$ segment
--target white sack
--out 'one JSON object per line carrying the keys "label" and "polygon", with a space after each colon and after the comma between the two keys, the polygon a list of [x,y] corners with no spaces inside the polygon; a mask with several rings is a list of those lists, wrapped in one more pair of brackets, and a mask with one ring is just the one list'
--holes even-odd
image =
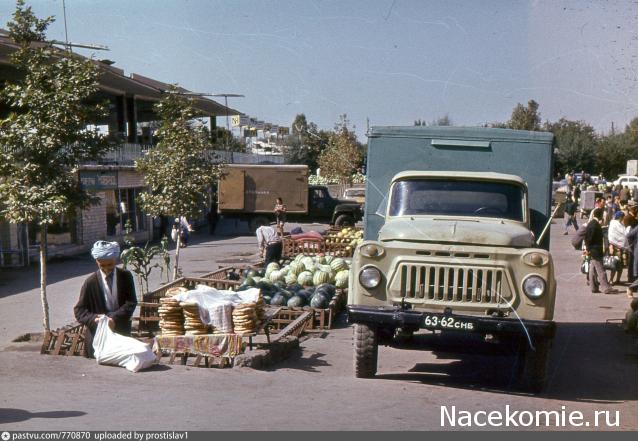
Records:
{"label": "white sack", "polygon": [[108,325],[108,317],[104,316],[98,322],[97,330],[93,340],[94,355],[98,364],[112,365],[124,367],[131,372],[137,372],[142,369],[146,369],[156,363],[156,356],[153,352],[150,346],[133,338],[124,336],[116,333],[111,330]]}

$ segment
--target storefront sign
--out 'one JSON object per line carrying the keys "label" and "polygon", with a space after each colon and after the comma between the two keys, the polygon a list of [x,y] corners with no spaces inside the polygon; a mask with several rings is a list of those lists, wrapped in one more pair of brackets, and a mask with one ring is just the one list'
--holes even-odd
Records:
{"label": "storefront sign", "polygon": [[117,189],[117,172],[113,171],[98,171],[89,170],[85,171],[80,171],[80,180],[83,188],[87,190],[106,190]]}

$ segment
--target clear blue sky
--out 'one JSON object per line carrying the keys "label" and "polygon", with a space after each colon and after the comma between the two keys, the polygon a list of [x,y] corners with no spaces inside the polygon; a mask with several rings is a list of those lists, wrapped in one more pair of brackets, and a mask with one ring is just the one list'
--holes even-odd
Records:
{"label": "clear blue sky", "polygon": [[[346,113],[363,142],[367,117],[372,125],[412,125],[415,119],[432,120],[447,113],[455,125],[471,125],[507,120],[514,105],[536,99],[543,119],[583,119],[600,131],[608,132],[612,121],[620,128],[638,114],[638,4],[633,1],[545,1],[307,0],[301,1],[231,0],[66,0],[69,39],[74,42],[106,44],[112,51],[95,55],[115,60],[117,67],[201,92],[245,94],[245,98],[230,99],[229,105],[260,120],[288,126],[299,112],[322,128],[332,128],[340,114]],[[48,32],[51,38],[64,39],[62,0],[29,0],[37,16],[56,15],[57,19]],[[4,27],[15,7],[12,0],[0,0],[0,26]]]}

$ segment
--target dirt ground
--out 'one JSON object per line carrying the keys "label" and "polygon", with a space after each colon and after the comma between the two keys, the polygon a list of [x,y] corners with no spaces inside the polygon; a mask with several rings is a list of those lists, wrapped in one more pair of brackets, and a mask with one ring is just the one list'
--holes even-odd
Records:
{"label": "dirt ground", "polygon": [[[563,236],[561,225],[556,225],[551,236],[558,288],[556,315],[558,330],[551,355],[550,380],[546,391],[538,397],[520,393],[511,386],[514,357],[476,338],[419,336],[416,340],[430,350],[425,351],[415,345],[406,350],[380,348],[379,375],[371,380],[354,379],[352,371],[352,331],[341,316],[336,328],[303,341],[301,351],[269,370],[259,371],[248,368],[210,369],[164,364],[134,375],[121,368],[98,366],[95,361],[77,357],[40,356],[35,345],[10,343],[14,337],[39,328],[40,318],[36,269],[0,273],[0,391],[0,428],[10,430],[71,430],[85,428],[96,430],[455,430],[459,427],[441,426],[441,406],[467,411],[505,411],[507,405],[514,411],[581,411],[591,430],[638,430],[638,386],[634,380],[638,361],[636,338],[623,332],[615,320],[623,317],[629,301],[624,293],[615,295],[591,294],[579,270],[580,254],[569,245],[569,236]],[[200,274],[237,259],[250,259],[256,249],[253,237],[211,237],[200,234],[183,254],[191,274]],[[83,280],[94,268],[90,258],[84,257],[51,264],[50,298],[53,328],[72,321],[71,309]],[[594,412],[604,410],[619,414],[619,427],[595,427]]]}

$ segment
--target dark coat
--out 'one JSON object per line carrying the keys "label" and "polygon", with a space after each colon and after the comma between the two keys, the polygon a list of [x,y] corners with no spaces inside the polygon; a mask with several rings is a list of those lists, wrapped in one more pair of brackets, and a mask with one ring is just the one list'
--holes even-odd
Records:
{"label": "dark coat", "polygon": [[592,259],[602,260],[604,253],[604,240],[603,235],[602,228],[599,223],[593,218],[587,225],[584,238],[585,246]]}
{"label": "dark coat", "polygon": [[107,312],[105,297],[99,277],[99,270],[90,275],[83,284],[78,301],[74,308],[74,314],[77,321],[87,326],[85,345],[87,356],[93,357],[92,339],[97,327],[95,319],[99,314],[104,314],[113,319],[115,323],[115,332],[124,335],[131,335],[131,318],[135,310],[137,303],[134,281],[131,272],[116,267],[117,276],[118,304],[119,308],[111,312]]}

